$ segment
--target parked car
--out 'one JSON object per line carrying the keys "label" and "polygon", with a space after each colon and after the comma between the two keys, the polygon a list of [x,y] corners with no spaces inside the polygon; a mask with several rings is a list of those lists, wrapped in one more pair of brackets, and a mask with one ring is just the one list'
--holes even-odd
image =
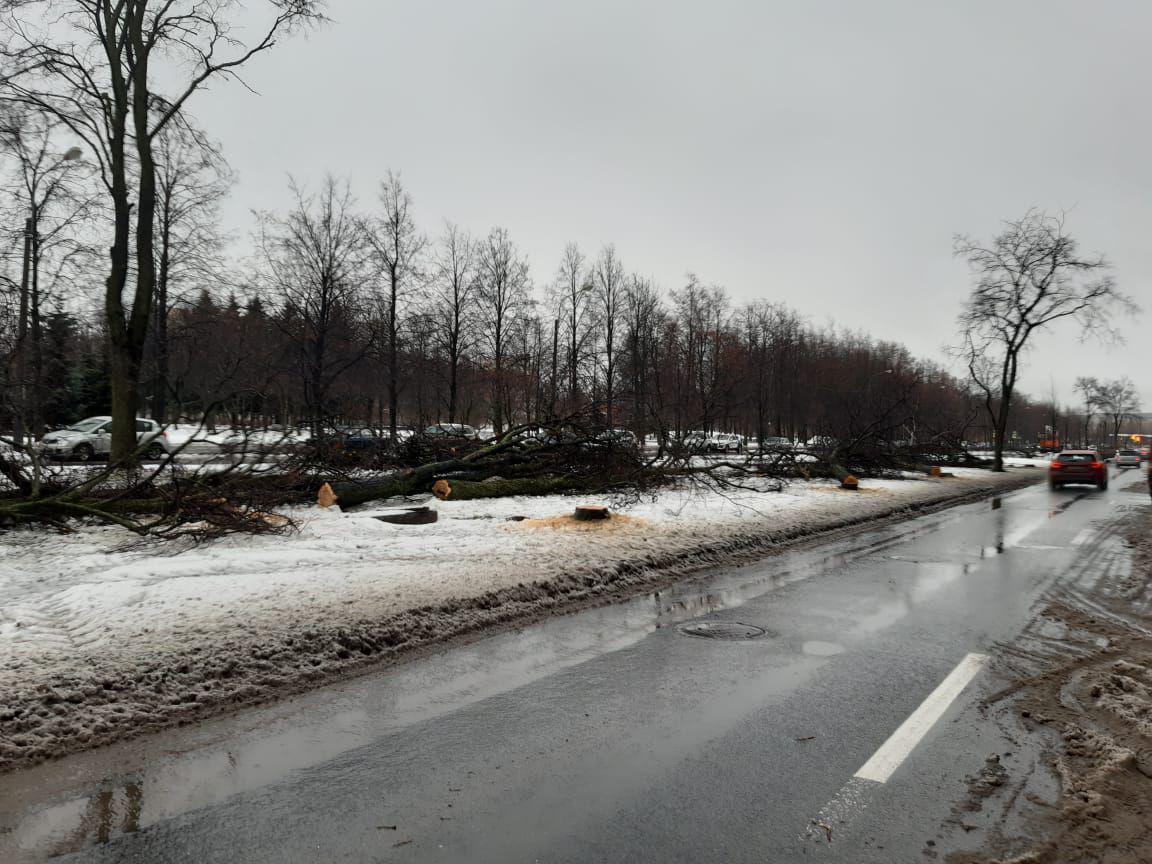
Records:
{"label": "parked car", "polygon": [[809,450],[831,450],[837,446],[838,442],[835,438],[827,436],[815,436],[807,440],[806,446]]}
{"label": "parked car", "polygon": [[1050,464],[1049,481],[1051,488],[1056,489],[1068,484],[1084,484],[1093,485],[1102,490],[1108,488],[1108,468],[1097,452],[1089,450],[1064,450],[1055,456]]}
{"label": "parked car", "polygon": [[709,435],[705,432],[697,430],[687,432],[680,436],[677,443],[683,449],[693,453],[705,452]]}
{"label": "parked car", "polygon": [[[112,417],[106,416],[88,418],[62,430],[46,433],[36,447],[42,455],[51,458],[89,461],[98,457],[106,458],[111,450]],[[144,457],[153,460],[165,457],[171,450],[163,427],[154,420],[136,418],[137,444],[146,445]]]}
{"label": "parked car", "polygon": [[739,452],[743,450],[744,446],[744,440],[742,436],[732,433],[714,433],[708,436],[705,445],[705,450],[716,452]]}
{"label": "parked car", "polygon": [[1135,467],[1139,469],[1141,462],[1141,455],[1139,451],[1134,449],[1122,449],[1117,452],[1114,461],[1115,465],[1119,468]]}
{"label": "parked car", "polygon": [[456,439],[475,440],[479,438],[479,433],[475,428],[467,424],[451,423],[439,423],[426,427],[421,434],[424,438],[439,439]]}
{"label": "parked car", "polygon": [[599,445],[605,445],[609,447],[639,448],[639,441],[635,434],[626,429],[613,428],[604,430],[596,434],[593,439],[593,443]]}
{"label": "parked car", "polygon": [[526,444],[546,445],[559,443],[563,442],[570,433],[566,430],[559,428],[551,429],[538,426],[522,429],[517,433],[516,439]]}
{"label": "parked car", "polygon": [[764,438],[761,443],[761,449],[765,451],[783,451],[793,449],[793,443],[789,438],[778,436],[770,436]]}

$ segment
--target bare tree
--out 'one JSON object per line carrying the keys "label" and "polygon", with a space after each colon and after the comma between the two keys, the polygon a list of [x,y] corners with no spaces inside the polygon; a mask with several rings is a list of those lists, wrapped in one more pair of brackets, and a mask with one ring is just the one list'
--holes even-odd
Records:
{"label": "bare tree", "polygon": [[554,289],[557,317],[561,320],[566,331],[566,369],[568,381],[569,408],[574,409],[580,404],[580,372],[585,353],[594,331],[592,323],[594,316],[592,306],[594,288],[585,265],[585,257],[576,243],[569,243],[565,247],[557,273]]}
{"label": "bare tree", "polygon": [[656,364],[661,355],[659,343],[659,331],[662,323],[663,311],[659,292],[650,280],[633,274],[629,281],[625,297],[624,324],[625,329],[624,342],[629,367],[628,372],[631,383],[633,430],[638,437],[645,435],[650,426],[650,418],[655,414],[650,403],[652,384],[656,379]]}
{"label": "bare tree", "polygon": [[74,147],[62,152],[58,138],[62,125],[50,117],[19,109],[7,111],[0,120],[0,142],[16,166],[12,185],[4,190],[11,195],[12,221],[22,226],[17,320],[10,360],[14,368],[9,377],[15,381],[13,407],[14,440],[22,440],[26,422],[35,436],[42,431],[42,323],[45,300],[63,278],[78,275],[77,269],[90,262],[92,250],[82,236],[86,222],[96,211],[96,200],[87,181],[91,174],[80,161],[81,151]]}
{"label": "bare tree", "polygon": [[1140,404],[1135,385],[1131,378],[1125,377],[1104,381],[1099,384],[1096,395],[1096,402],[1102,413],[1108,417],[1111,431],[1111,440],[1114,445],[1118,442],[1120,430],[1124,423],[1140,410]]}
{"label": "bare tree", "polygon": [[222,256],[225,239],[220,233],[218,208],[229,191],[234,178],[217,150],[186,126],[169,125],[156,139],[157,200],[156,205],[157,267],[151,340],[151,365],[150,388],[152,416],[161,422],[165,420],[170,392],[168,320],[175,305],[186,301],[188,293],[221,284]]}
{"label": "bare tree", "polygon": [[[237,77],[240,68],[255,55],[271,48],[280,37],[306,23],[321,20],[320,0],[268,0],[269,22],[247,43],[232,24],[243,8],[237,0],[7,0],[0,14],[0,55],[6,63],[0,82],[0,98],[55,117],[83,140],[97,162],[114,215],[104,310],[110,357],[112,432],[111,459],[118,462],[132,457],[137,445],[135,424],[141,366],[148,335],[156,284],[155,211],[157,202],[155,140],[169,124],[179,123],[189,99],[213,79]],[[136,279],[129,304],[123,297],[132,274]]]}
{"label": "bare tree", "polygon": [[452,223],[447,223],[439,241],[434,263],[433,297],[433,312],[440,347],[447,364],[447,407],[448,422],[455,423],[458,414],[461,364],[473,338],[473,325],[476,312],[476,263],[475,245],[468,234]]}
{"label": "bare tree", "polygon": [[328,175],[318,195],[310,195],[293,182],[294,209],[284,218],[261,213],[258,241],[263,265],[263,277],[280,306],[277,319],[299,360],[305,386],[305,401],[315,435],[320,436],[323,418],[328,414],[327,396],[334,381],[365,354],[367,342],[354,331],[362,303],[361,288],[367,274],[369,251],[361,219],[354,211],[355,203],[347,184]]}
{"label": "bare tree", "polygon": [[1088,446],[1090,442],[1090,432],[1091,420],[1100,404],[1100,382],[1096,377],[1081,376],[1076,378],[1073,388],[1080,396],[1084,406],[1082,418],[1082,424],[1080,445]]}
{"label": "bare tree", "polygon": [[421,278],[421,257],[427,244],[425,237],[418,232],[412,216],[412,200],[399,175],[389,171],[387,177],[381,184],[380,197],[383,213],[371,226],[369,235],[376,260],[383,277],[381,304],[383,313],[384,342],[382,354],[387,370],[388,427],[391,442],[396,442],[399,396],[399,345],[403,305],[411,299]]}
{"label": "bare tree", "polygon": [[994,470],[1003,471],[1003,450],[1023,354],[1034,333],[1066,318],[1079,323],[1085,332],[1104,338],[1115,338],[1109,322],[1112,314],[1134,304],[1117,289],[1104,256],[1080,254],[1075,240],[1066,232],[1063,217],[1032,210],[1020,219],[1008,222],[988,247],[964,235],[955,238],[955,254],[967,262],[976,282],[959,317],[962,345],[959,351],[967,363],[970,375],[983,394],[994,437]]}
{"label": "bare tree", "polygon": [[605,414],[607,426],[612,429],[614,423],[614,415],[617,369],[616,354],[619,325],[624,311],[627,287],[625,271],[613,244],[608,244],[602,250],[593,267],[593,275],[597,308],[596,319],[603,343],[605,395]]}
{"label": "bare tree", "polygon": [[492,229],[480,246],[477,265],[477,294],[484,337],[490,350],[491,366],[491,413],[495,434],[501,434],[510,413],[506,364],[510,341],[519,317],[527,306],[530,283],[527,260],[523,257],[505,229],[497,227]]}

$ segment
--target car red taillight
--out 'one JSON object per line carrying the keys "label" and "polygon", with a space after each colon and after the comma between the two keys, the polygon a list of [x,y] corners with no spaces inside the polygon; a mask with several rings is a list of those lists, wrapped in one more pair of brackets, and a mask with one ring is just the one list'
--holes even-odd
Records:
{"label": "car red taillight", "polygon": [[1054,461],[1050,463],[1051,470],[1058,470],[1064,467],[1062,463],[1058,461]]}
{"label": "car red taillight", "polygon": [[1093,462],[1091,467],[1095,470],[1099,470],[1103,468],[1103,463],[1099,462]]}

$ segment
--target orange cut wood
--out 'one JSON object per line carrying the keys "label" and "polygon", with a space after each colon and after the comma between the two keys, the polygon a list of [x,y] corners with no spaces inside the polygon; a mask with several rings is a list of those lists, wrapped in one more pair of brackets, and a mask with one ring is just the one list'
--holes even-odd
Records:
{"label": "orange cut wood", "polygon": [[317,503],[320,507],[325,508],[330,507],[336,504],[338,500],[337,496],[329,483],[325,482],[319,489],[317,497]]}

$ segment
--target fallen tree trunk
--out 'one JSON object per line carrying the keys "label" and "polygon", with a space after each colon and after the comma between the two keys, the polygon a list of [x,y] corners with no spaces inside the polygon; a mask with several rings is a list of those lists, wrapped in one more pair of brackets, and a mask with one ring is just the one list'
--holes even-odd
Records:
{"label": "fallen tree trunk", "polygon": [[569,476],[545,476],[479,481],[442,478],[436,485],[444,484],[436,496],[442,500],[469,500],[489,498],[523,496],[537,496],[604,489],[605,484],[602,478],[588,478]]}

